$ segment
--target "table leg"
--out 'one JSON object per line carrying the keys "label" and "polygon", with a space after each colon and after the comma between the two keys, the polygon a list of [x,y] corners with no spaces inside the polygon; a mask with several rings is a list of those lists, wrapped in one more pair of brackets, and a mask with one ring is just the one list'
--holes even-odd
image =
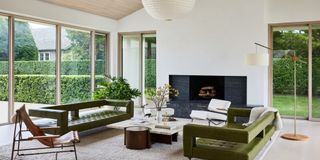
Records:
{"label": "table leg", "polygon": [[172,141],[177,142],[178,140],[178,133],[176,133],[172,135]]}

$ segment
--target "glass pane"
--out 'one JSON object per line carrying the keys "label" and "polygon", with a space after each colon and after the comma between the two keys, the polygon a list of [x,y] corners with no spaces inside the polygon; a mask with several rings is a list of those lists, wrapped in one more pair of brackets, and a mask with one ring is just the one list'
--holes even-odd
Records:
{"label": "glass pane", "polygon": [[96,34],[95,37],[96,53],[95,76],[96,85],[104,79],[105,72],[107,68],[106,67],[106,59],[107,55],[106,50],[107,52],[106,39],[107,41],[106,36],[105,34]]}
{"label": "glass pane", "polygon": [[149,102],[145,102],[147,101],[146,95],[147,97],[148,91],[157,89],[156,88],[156,35],[153,34],[149,35],[144,35],[143,38],[143,47],[144,63],[144,67],[143,65],[144,71],[144,87],[143,104],[148,104],[152,105],[154,103]]}
{"label": "glass pane", "polygon": [[[34,108],[46,106],[46,105],[55,104],[55,92],[56,88],[55,81],[55,77],[56,69],[55,71],[56,49],[56,35],[55,26],[28,21],[16,19],[14,31],[15,31],[14,48],[14,63],[15,95],[15,108],[19,107],[25,103],[27,108]],[[50,53],[51,57],[48,61],[44,61],[41,59],[41,55],[47,52]]]}
{"label": "glass pane", "polygon": [[[123,55],[123,77],[128,80],[129,84],[134,88],[141,89],[141,61],[140,42],[140,35],[124,35],[122,44],[123,48],[122,47]],[[134,105],[139,105],[142,103],[141,102],[140,98],[136,98],[134,103],[136,104]]]}
{"label": "glass pane", "polygon": [[[308,117],[308,51],[308,27],[303,27],[278,28],[274,28],[273,33],[273,49],[274,47],[273,56],[273,106],[279,109],[280,114],[288,116],[294,116],[294,107],[295,103],[294,98],[294,66],[296,66],[296,74],[297,110],[297,116]],[[299,57],[296,63],[294,63],[293,58],[291,58],[295,55]]]}
{"label": "glass pane", "polygon": [[91,100],[91,81],[90,76],[91,72],[90,61],[90,33],[86,31],[72,29],[63,27],[61,35],[61,62],[62,60],[61,73],[62,71],[61,81],[62,103],[69,103],[85,101]]}
{"label": "glass pane", "polygon": [[8,62],[8,19],[9,18],[0,16],[0,124],[3,123],[7,123],[8,121],[8,69],[9,71]]}
{"label": "glass pane", "polygon": [[312,46],[312,51],[313,49],[312,58],[312,94],[313,98],[312,103],[312,117],[315,118],[320,118],[320,26],[314,26],[312,30],[312,39],[313,37]]}

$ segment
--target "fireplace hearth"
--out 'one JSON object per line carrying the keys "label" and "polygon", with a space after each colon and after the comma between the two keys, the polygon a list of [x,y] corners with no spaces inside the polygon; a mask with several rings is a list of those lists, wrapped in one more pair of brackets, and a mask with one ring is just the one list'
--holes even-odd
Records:
{"label": "fireplace hearth", "polygon": [[234,76],[194,75],[169,75],[169,84],[173,87],[179,90],[179,96],[175,97],[170,97],[171,101],[167,106],[175,109],[175,116],[178,117],[189,118],[189,114],[191,113],[191,110],[207,110],[208,105],[211,99],[213,98],[231,101],[231,105],[238,106],[247,105],[247,76]]}

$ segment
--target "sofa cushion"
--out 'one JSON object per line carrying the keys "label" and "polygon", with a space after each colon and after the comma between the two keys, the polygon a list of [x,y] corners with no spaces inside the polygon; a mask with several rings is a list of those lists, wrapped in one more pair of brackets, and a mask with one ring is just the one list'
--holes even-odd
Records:
{"label": "sofa cushion", "polygon": [[86,113],[81,114],[79,119],[69,120],[68,124],[69,126],[76,125],[84,123],[92,122],[105,119],[112,117],[118,116],[121,115],[126,114],[126,112],[119,111],[107,110],[98,111]]}

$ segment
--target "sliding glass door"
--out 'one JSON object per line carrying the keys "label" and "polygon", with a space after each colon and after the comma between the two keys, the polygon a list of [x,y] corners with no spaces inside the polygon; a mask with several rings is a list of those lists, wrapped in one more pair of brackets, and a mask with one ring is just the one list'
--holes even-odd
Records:
{"label": "sliding glass door", "polygon": [[[294,95],[296,91],[297,98],[296,97],[297,111],[297,116],[302,118],[315,119],[320,119],[320,24],[308,24],[296,26],[291,26],[287,24],[283,26],[272,26],[272,32],[273,56],[272,60],[273,64],[272,68],[273,74],[273,106],[279,109],[282,116],[294,116],[294,110],[295,100]],[[295,77],[296,79],[296,90],[294,88],[295,84]]]}
{"label": "sliding glass door", "polygon": [[[308,117],[308,28],[309,27],[305,26],[297,27],[274,27],[273,30],[273,96],[273,106],[279,109],[280,113],[286,116],[294,116],[294,84],[295,66],[296,68],[296,83],[297,105],[297,116],[304,117]],[[293,56],[298,56],[299,60],[295,63],[293,60]]]}
{"label": "sliding glass door", "polygon": [[146,93],[147,95],[149,91],[156,90],[156,52],[156,35],[154,34],[145,34],[147,35],[143,35],[143,59],[144,57],[143,64],[143,86],[142,84],[143,90],[143,105],[147,104],[149,105],[153,105],[153,103],[151,102],[147,102]]}
{"label": "sliding glass door", "polygon": [[9,50],[8,52],[9,45],[9,41],[8,22],[8,18],[6,17],[0,16],[0,124],[4,123],[8,123],[8,113],[9,109],[8,104],[8,79],[9,67],[8,63],[9,57]]}
{"label": "sliding glass door", "polygon": [[320,25],[315,25],[313,26],[312,27],[312,118],[320,118]]}
{"label": "sliding glass door", "polygon": [[139,89],[142,93],[142,97],[137,98],[134,100],[136,106],[140,106],[146,104],[145,97],[145,93],[149,90],[156,88],[156,34],[149,34],[137,33],[135,34],[121,35],[121,46],[122,48],[120,58],[121,56],[121,75],[126,79],[127,79],[131,87]]}

